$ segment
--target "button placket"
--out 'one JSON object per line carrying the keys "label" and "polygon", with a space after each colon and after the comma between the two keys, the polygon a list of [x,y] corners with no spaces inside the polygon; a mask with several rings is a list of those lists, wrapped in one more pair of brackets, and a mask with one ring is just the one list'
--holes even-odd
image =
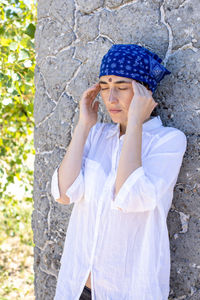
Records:
{"label": "button placket", "polygon": [[114,146],[113,144],[114,149],[112,157],[112,167],[111,172],[115,171],[116,169],[118,156],[119,146],[119,139],[117,135],[115,138]]}
{"label": "button placket", "polygon": [[103,200],[109,192],[113,193],[114,191],[115,190],[110,191],[110,186],[113,186],[113,181],[115,181],[116,173],[116,169],[119,153],[120,140],[118,136],[116,134],[115,141],[113,144],[114,149],[112,157],[112,164],[110,173],[107,179],[101,195],[97,211],[97,216],[95,226],[94,241],[91,258],[91,267],[93,262],[95,254],[95,250],[97,245],[98,239],[98,235],[100,220],[103,207]]}
{"label": "button placket", "polygon": [[[113,144],[114,149],[112,157],[112,164],[110,173],[106,181],[106,183],[103,189],[102,194],[100,198],[97,214],[97,217],[95,227],[95,232],[93,249],[92,254],[91,265],[92,263],[95,255],[95,251],[97,244],[98,239],[97,238],[98,236],[99,226],[102,210],[103,200],[110,191],[110,186],[112,186],[112,183],[114,179],[116,172],[116,166],[118,154],[119,144],[119,140],[118,136],[115,140],[115,141]],[[112,192],[113,194],[113,189]]]}
{"label": "button placket", "polygon": [[[94,261],[95,256],[96,248],[98,244],[98,237],[100,222],[103,206],[103,199],[105,199],[107,194],[108,194],[109,186],[112,180],[113,175],[114,171],[113,173],[112,169],[109,175],[105,185],[102,192],[97,210],[96,220],[95,224],[94,239],[92,251],[91,256],[91,257],[90,265],[91,269]],[[101,199],[102,197],[102,201]]]}

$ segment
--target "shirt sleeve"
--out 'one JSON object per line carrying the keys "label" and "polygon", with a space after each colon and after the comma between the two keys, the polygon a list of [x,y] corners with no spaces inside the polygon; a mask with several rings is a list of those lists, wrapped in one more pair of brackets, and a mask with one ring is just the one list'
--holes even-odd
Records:
{"label": "shirt sleeve", "polygon": [[142,166],[138,168],[131,173],[123,184],[115,197],[114,196],[114,187],[113,190],[113,195],[111,203],[111,209],[120,210],[124,212],[142,212],[154,210],[157,205],[166,205],[171,206],[171,203],[161,203],[161,200],[165,198],[164,195],[169,192],[169,196],[173,194],[173,190],[177,180],[182,163],[183,158],[187,145],[187,140],[185,135],[182,131],[178,130],[170,132],[161,138],[159,138],[142,162]]}
{"label": "shirt sleeve", "polygon": [[[94,129],[96,126],[94,125],[90,130],[84,146],[82,162],[80,171],[78,175],[74,181],[68,189],[67,189],[65,194],[68,196],[70,200],[70,204],[76,202],[80,201],[84,194],[84,170],[85,158],[87,155],[91,145],[91,142]],[[55,170],[52,177],[51,182],[51,193],[55,201],[56,201],[60,198],[60,194],[58,182],[58,171],[60,164]]]}

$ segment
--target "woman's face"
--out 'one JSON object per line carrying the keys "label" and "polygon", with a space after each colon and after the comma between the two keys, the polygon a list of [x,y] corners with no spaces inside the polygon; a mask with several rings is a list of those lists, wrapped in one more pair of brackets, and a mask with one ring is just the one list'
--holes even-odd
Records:
{"label": "woman's face", "polygon": [[[99,81],[101,89],[100,94],[103,100],[107,110],[108,111],[111,118],[115,123],[127,124],[128,116],[128,112],[129,106],[134,95],[132,84],[133,79],[119,76],[111,75],[104,75],[106,76],[101,76]],[[118,111],[113,111],[116,110]]]}

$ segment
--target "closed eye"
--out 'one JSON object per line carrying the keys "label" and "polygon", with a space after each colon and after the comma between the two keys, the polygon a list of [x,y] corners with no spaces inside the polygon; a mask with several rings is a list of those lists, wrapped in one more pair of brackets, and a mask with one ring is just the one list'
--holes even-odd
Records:
{"label": "closed eye", "polygon": [[[129,88],[117,88],[120,90],[127,90]],[[109,88],[101,88],[101,90],[107,90]]]}

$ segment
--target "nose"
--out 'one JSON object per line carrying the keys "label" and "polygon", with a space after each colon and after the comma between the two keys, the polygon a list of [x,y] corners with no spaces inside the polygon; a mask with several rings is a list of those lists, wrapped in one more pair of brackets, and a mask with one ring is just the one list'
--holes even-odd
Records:
{"label": "nose", "polygon": [[109,98],[109,102],[116,102],[117,100],[116,94],[114,89],[112,87],[110,90]]}

